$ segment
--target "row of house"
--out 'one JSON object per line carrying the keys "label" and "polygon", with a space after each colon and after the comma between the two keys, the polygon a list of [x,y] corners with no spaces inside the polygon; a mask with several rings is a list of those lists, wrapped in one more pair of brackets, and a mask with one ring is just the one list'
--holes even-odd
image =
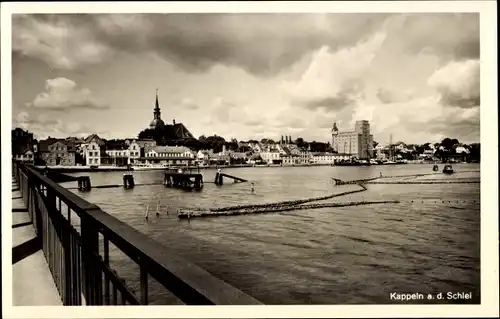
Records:
{"label": "row of house", "polygon": [[[68,166],[83,165],[91,167],[96,166],[154,165],[199,165],[261,163],[282,165],[329,164],[334,164],[339,161],[351,159],[355,155],[347,153],[312,152],[301,148],[291,142],[291,138],[283,139],[278,143],[239,143],[239,151],[228,151],[224,145],[222,151],[215,154],[213,150],[202,150],[195,152],[186,147],[168,146],[157,146],[155,140],[141,139],[105,140],[94,134],[82,139],[73,137],[62,139],[49,138],[39,142],[33,139],[33,135],[20,129],[12,130],[13,150],[14,158],[21,160],[32,161],[36,158],[40,159],[43,164],[49,166]],[[378,145],[375,149],[374,157],[381,159],[387,158],[392,153],[404,154],[408,153],[415,154],[416,146],[398,142],[391,147]],[[435,154],[442,146],[429,144],[428,149],[423,150],[422,154],[418,154],[418,158],[433,158]],[[470,152],[466,146],[456,145],[454,149],[457,154]]]}
{"label": "row of house", "polygon": [[[427,144],[426,148],[422,150],[416,145],[411,144],[407,144],[403,142],[397,142],[391,146],[389,145],[383,146],[378,144],[375,148],[375,155],[377,159],[383,160],[392,157],[398,158],[407,157],[412,157],[417,160],[428,160],[437,159],[437,152],[442,151],[446,151],[445,147],[438,143],[434,144]],[[466,145],[460,143],[453,146],[454,153],[458,156],[466,156],[471,153]]]}
{"label": "row of house", "polygon": [[228,151],[224,145],[221,152],[215,153],[211,150],[202,150],[195,152],[186,147],[170,146],[158,146],[151,140],[138,140],[130,139],[117,142],[107,142],[93,135],[81,141],[70,139],[61,140],[53,139],[48,139],[40,142],[40,152],[41,158],[46,165],[51,166],[57,165],[68,166],[75,166],[77,153],[83,160],[83,165],[91,166],[158,165],[174,166],[179,165],[219,165],[255,163],[290,165],[321,164],[333,164],[337,161],[350,159],[350,154],[322,153],[313,153],[307,150],[299,149],[295,144],[286,144],[264,145],[258,144],[250,145],[250,152],[244,152]]}

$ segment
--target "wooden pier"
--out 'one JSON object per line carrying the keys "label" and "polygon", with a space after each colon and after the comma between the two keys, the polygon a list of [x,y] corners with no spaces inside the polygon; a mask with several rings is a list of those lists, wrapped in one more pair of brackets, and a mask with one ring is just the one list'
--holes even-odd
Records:
{"label": "wooden pier", "polygon": [[214,183],[217,185],[223,185],[223,179],[224,177],[228,178],[233,179],[234,183],[243,182],[247,182],[247,180],[238,177],[223,173],[219,172],[216,173],[216,174]]}
{"label": "wooden pier", "polygon": [[177,170],[170,170],[164,173],[164,184],[166,187],[170,187],[188,189],[199,189],[203,188],[203,175],[199,172],[193,172],[193,170],[189,170],[185,171],[182,168]]}

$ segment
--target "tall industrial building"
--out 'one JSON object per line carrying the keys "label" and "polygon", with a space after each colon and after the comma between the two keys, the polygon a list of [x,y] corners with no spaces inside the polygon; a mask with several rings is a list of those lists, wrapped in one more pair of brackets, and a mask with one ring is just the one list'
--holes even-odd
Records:
{"label": "tall industrial building", "polygon": [[364,159],[371,158],[373,153],[373,135],[370,134],[370,126],[369,121],[365,120],[360,121],[356,121],[354,131],[340,132],[339,131],[335,122],[333,125],[332,132],[332,149],[338,153],[348,154],[359,159]]}

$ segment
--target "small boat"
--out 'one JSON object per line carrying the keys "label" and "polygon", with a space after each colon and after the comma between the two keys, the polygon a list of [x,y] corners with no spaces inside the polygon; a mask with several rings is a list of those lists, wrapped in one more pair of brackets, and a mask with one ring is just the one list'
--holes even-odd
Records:
{"label": "small boat", "polygon": [[366,160],[359,160],[358,164],[362,166],[366,166],[370,165],[370,162]]}
{"label": "small boat", "polygon": [[438,165],[434,165],[433,167],[433,171],[438,171],[439,170],[439,166]]}
{"label": "small boat", "polygon": [[445,165],[443,170],[442,172],[446,174],[452,174],[454,172],[452,166],[453,165],[448,164],[446,165]]}

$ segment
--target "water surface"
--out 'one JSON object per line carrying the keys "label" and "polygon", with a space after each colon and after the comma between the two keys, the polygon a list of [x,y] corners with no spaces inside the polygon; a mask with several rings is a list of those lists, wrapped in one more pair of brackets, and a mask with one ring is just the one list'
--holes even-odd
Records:
{"label": "water surface", "polygon": [[[233,184],[228,181],[221,187],[207,183],[201,192],[189,192],[157,186],[139,186],[132,190],[120,188],[94,189],[88,193],[78,193],[87,200],[166,246],[170,251],[192,261],[216,276],[266,304],[381,304],[398,302],[389,300],[390,292],[412,293],[473,292],[473,301],[453,301],[479,303],[480,281],[480,184],[369,185],[365,192],[334,198],[334,202],[361,200],[400,200],[401,204],[392,204],[300,210],[288,212],[228,217],[194,219],[189,222],[177,219],[175,212],[177,208],[198,207],[216,207],[317,197],[357,189],[356,185],[334,186],[330,177],[348,180],[383,176],[432,173],[432,165],[408,165],[353,167],[315,167],[245,168],[225,169],[227,173],[247,179],[255,184],[255,193],[251,193],[249,183]],[[453,169],[460,174],[421,176],[416,179],[433,180],[446,178],[479,180],[479,164],[456,164]],[[92,185],[122,184],[122,172],[99,172],[95,173],[76,173],[72,175],[91,175]],[[137,287],[138,272],[134,265],[117,255],[113,257],[119,272],[132,286]],[[136,183],[162,182],[164,174],[160,171],[134,172]],[[152,292],[152,302],[161,304],[176,302],[162,290],[154,288]],[[215,170],[202,170],[206,182],[214,181]],[[148,203],[153,211],[148,222],[144,217]],[[157,218],[154,213],[159,202],[161,215]],[[77,183],[66,183],[68,187]]]}

